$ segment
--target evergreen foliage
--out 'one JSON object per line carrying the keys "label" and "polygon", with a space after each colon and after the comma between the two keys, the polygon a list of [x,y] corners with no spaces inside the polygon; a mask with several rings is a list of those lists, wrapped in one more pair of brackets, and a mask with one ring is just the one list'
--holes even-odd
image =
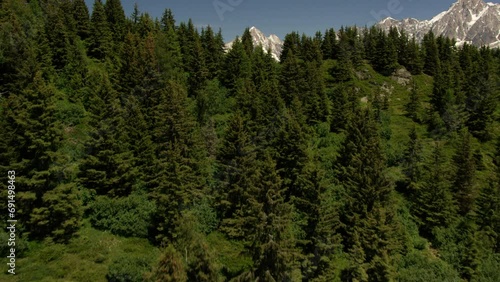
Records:
{"label": "evergreen foliage", "polygon": [[[91,16],[84,0],[36,1],[2,0],[0,6],[0,169],[7,188],[0,191],[0,210],[6,219],[15,205],[16,233],[16,247],[17,279],[0,274],[0,280],[51,281],[313,281],[497,281],[500,265],[500,149],[498,116],[500,50],[456,44],[455,40],[429,32],[421,42],[392,27],[387,33],[375,27],[343,27],[309,35],[292,32],[285,36],[280,60],[254,44],[250,28],[226,50],[222,31],[209,26],[198,29],[193,20],[178,23],[168,7],[158,20],[136,6],[127,18],[120,0],[94,1]],[[412,73],[408,85],[396,76],[405,69]],[[15,179],[6,177],[7,172],[15,171]],[[10,233],[1,232],[0,237],[7,240]]]}

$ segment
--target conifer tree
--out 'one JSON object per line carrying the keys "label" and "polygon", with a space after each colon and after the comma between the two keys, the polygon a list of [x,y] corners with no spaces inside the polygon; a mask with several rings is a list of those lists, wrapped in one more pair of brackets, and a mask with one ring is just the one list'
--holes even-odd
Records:
{"label": "conifer tree", "polygon": [[210,26],[206,27],[208,28],[202,30],[201,39],[201,43],[203,48],[204,60],[206,62],[207,72],[207,79],[211,79],[218,78],[220,75],[224,52],[224,43],[222,37],[221,30],[216,35]]}
{"label": "conifer tree", "polygon": [[104,6],[101,0],[95,0],[94,3],[93,10],[91,18],[90,30],[89,45],[89,55],[94,58],[102,61],[111,54],[112,44],[112,34],[107,21]]}
{"label": "conifer tree", "polygon": [[291,105],[292,101],[298,97],[300,101],[299,95],[301,95],[301,91],[306,82],[304,76],[303,77],[304,72],[302,71],[301,66],[296,55],[293,51],[289,51],[289,53],[284,57],[286,61],[281,61],[282,66],[281,71],[279,78],[280,82],[280,91],[282,98],[288,106]]}
{"label": "conifer tree", "polygon": [[294,53],[296,57],[301,51],[300,41],[300,37],[297,32],[293,32],[291,33],[286,35],[284,39],[283,46],[280,58],[280,62],[282,63],[286,61],[290,51],[291,51],[290,55]]}
{"label": "conifer tree", "polygon": [[477,200],[476,210],[477,216],[476,220],[480,230],[486,233],[493,240],[493,251],[498,253],[500,250],[500,141],[497,141],[497,144],[494,158],[495,170],[489,177],[488,182],[483,187]]}
{"label": "conifer tree", "polygon": [[187,282],[187,277],[186,272],[183,260],[180,254],[172,245],[168,245],[163,251],[162,255],[158,264],[153,271],[148,277],[147,281],[154,281],[177,282]]}
{"label": "conifer tree", "polygon": [[183,23],[179,26],[178,33],[183,61],[184,70],[189,74],[187,81],[188,89],[189,96],[195,96],[196,92],[201,89],[208,75],[206,65],[204,58],[204,52],[199,33],[195,28],[192,20],[189,20],[187,25]]}
{"label": "conifer tree", "polygon": [[315,39],[308,37],[304,34],[301,39],[301,52],[300,57],[306,62],[315,63],[315,67],[319,67],[323,59],[321,49],[321,44]]}
{"label": "conifer tree", "polygon": [[143,75],[141,56],[140,51],[142,46],[140,44],[137,34],[128,32],[125,36],[122,50],[120,55],[121,59],[121,68],[119,72],[119,86],[121,92],[127,95],[133,93],[135,88],[140,85],[141,79]]}
{"label": "conifer tree", "polygon": [[345,82],[350,81],[353,77],[353,71],[354,67],[352,59],[352,54],[346,40],[343,40],[339,42],[337,50],[339,51],[336,57],[338,61],[336,63],[329,72],[330,74],[336,82]]}
{"label": "conifer tree", "polygon": [[184,88],[176,82],[170,81],[165,89],[161,90],[158,103],[154,109],[156,127],[154,131],[154,141],[156,148],[157,161],[154,168],[153,179],[150,183],[150,196],[157,204],[157,211],[154,217],[157,224],[152,231],[157,243],[163,243],[174,238],[176,222],[180,219],[182,211],[200,196],[205,183],[208,179],[203,162],[205,152],[201,144],[194,119],[187,109],[187,94]]}
{"label": "conifer tree", "polygon": [[[380,146],[376,125],[370,110],[362,110],[356,114],[349,124],[346,138],[343,144],[338,165],[336,169],[338,182],[344,187],[346,200],[340,216],[343,225],[342,232],[346,251],[356,254],[360,254],[358,264],[368,264],[360,269],[366,270],[370,277],[384,277],[383,280],[390,279],[391,268],[390,255],[399,245],[396,233],[398,224],[395,215],[394,205],[392,201],[392,187],[385,175],[385,163]],[[364,271],[355,271],[362,274]]]}
{"label": "conifer tree", "polygon": [[247,79],[251,77],[251,62],[244,49],[243,45],[237,37],[233,43],[233,44],[231,49],[225,57],[223,65],[223,71],[221,76],[221,81],[225,87],[229,89],[234,95],[238,80],[243,79]]}
{"label": "conifer tree", "polygon": [[90,21],[89,11],[87,6],[84,0],[74,0],[73,3],[73,15],[75,22],[77,33],[77,34],[82,40],[86,40],[90,35],[91,32],[90,27],[91,24]]}
{"label": "conifer tree", "polygon": [[247,216],[246,218],[247,224],[245,231],[248,242],[247,248],[251,255],[254,263],[251,270],[243,273],[237,280],[240,281],[288,281],[291,277],[291,272],[295,253],[294,246],[294,239],[292,234],[291,225],[292,206],[284,201],[284,196],[285,188],[281,185],[281,181],[276,171],[275,163],[266,151],[265,159],[259,162],[261,167],[256,181],[248,193],[247,202],[243,204],[241,208],[246,210]]}
{"label": "conifer tree", "polygon": [[335,132],[341,132],[342,130],[346,130],[349,123],[350,118],[355,114],[355,112],[359,107],[359,94],[345,85],[340,85],[330,90],[329,98],[332,102],[331,119],[330,131]]}
{"label": "conifer tree", "polygon": [[68,52],[70,48],[70,32],[65,24],[64,19],[63,12],[61,8],[57,7],[53,7],[48,15],[46,28],[48,29],[46,32],[49,45],[52,51],[52,63],[56,70],[60,70],[64,68],[68,62]]}
{"label": "conifer tree", "polygon": [[475,187],[475,183],[476,163],[471,146],[471,135],[467,130],[463,130],[459,146],[457,147],[453,161],[456,169],[454,179],[452,191],[455,199],[458,205],[458,211],[460,215],[465,215],[473,209],[474,200],[476,196]]}
{"label": "conifer tree", "polygon": [[0,47],[2,50],[0,64],[0,90],[2,94],[11,93],[17,93],[31,83],[37,72],[42,71],[44,76],[49,76],[52,72],[52,56],[46,35],[43,20],[35,16],[34,9],[40,9],[35,1],[29,5],[16,1],[4,1],[0,3],[2,12],[0,15]]}
{"label": "conifer tree", "polygon": [[376,70],[384,75],[389,75],[396,69],[398,60],[397,59],[397,52],[394,40],[386,35],[383,31],[379,31],[379,33],[377,37],[376,52],[374,57],[375,59],[373,63]]}
{"label": "conifer tree", "polygon": [[421,108],[421,103],[419,95],[418,90],[417,84],[414,82],[410,93],[409,100],[408,104],[406,104],[406,110],[408,115],[413,121],[418,122],[420,119],[419,115]]}
{"label": "conifer tree", "polygon": [[334,29],[332,28],[326,31],[324,35],[324,40],[323,38],[321,49],[322,47],[323,58],[326,59],[335,59],[337,55],[337,36]]}
{"label": "conifer tree", "polygon": [[423,163],[423,158],[422,154],[423,148],[421,141],[418,135],[415,126],[410,130],[409,139],[406,149],[404,153],[403,166],[403,172],[407,178],[408,189],[411,194],[418,192],[420,183],[422,180],[423,172],[422,167]]}
{"label": "conifer tree", "polygon": [[140,14],[137,24],[135,26],[134,32],[135,32],[142,38],[143,38],[155,32],[159,29],[160,29],[160,24],[156,25],[154,20],[149,13],[145,12]]}
{"label": "conifer tree", "polygon": [[432,30],[424,36],[422,44],[424,55],[424,73],[429,75],[434,76],[440,72],[440,61],[438,47],[435,36]]}
{"label": "conifer tree", "polygon": [[427,237],[433,236],[433,229],[436,227],[447,227],[452,221],[454,217],[455,209],[452,196],[449,187],[449,183],[446,177],[445,162],[441,147],[436,144],[431,159],[427,166],[425,179],[421,186],[417,191],[414,204],[412,209],[415,215],[419,218],[420,228],[423,235]]}
{"label": "conifer tree", "polygon": [[253,39],[249,28],[246,28],[241,38],[241,42],[243,45],[244,50],[248,57],[252,57],[253,51],[254,53]]}
{"label": "conifer tree", "polygon": [[291,205],[285,202],[285,198],[284,189],[280,182],[280,179],[276,171],[276,167],[274,162],[268,154],[266,158],[262,161],[261,176],[259,183],[259,189],[255,195],[257,202],[261,203],[262,207],[258,212],[256,229],[253,237],[252,252],[254,263],[254,277],[260,281],[288,281],[291,277],[291,267],[293,262],[294,248],[294,239],[291,232]]}
{"label": "conifer tree", "polygon": [[258,166],[256,156],[256,149],[251,142],[249,133],[245,123],[241,115],[237,112],[232,120],[223,144],[221,151],[218,156],[221,174],[219,178],[221,182],[221,186],[217,196],[218,210],[221,220],[221,230],[231,237],[237,238],[241,238],[248,233],[247,229],[252,225],[247,223],[247,217],[253,210],[243,208],[247,203],[252,193],[256,193],[255,189],[259,176]]}
{"label": "conifer tree", "polygon": [[175,21],[169,10],[166,10],[163,18],[162,19],[162,24],[163,32],[157,33],[155,43],[155,49],[158,66],[163,80],[167,80],[172,79],[178,81],[185,81],[185,75],[183,72],[181,48],[175,29]]}
{"label": "conifer tree", "polygon": [[20,231],[32,239],[50,239],[57,242],[64,242],[70,239],[78,230],[81,223],[82,209],[74,184],[70,183],[69,178],[73,175],[68,175],[63,172],[65,167],[72,161],[58,150],[64,143],[63,126],[55,119],[57,88],[43,80],[41,72],[37,72],[31,85],[27,85],[20,95],[11,94],[5,102],[2,120],[6,126],[4,133],[18,131],[19,134],[2,136],[2,144],[6,150],[2,150],[0,166],[7,171],[12,170],[16,172],[16,217],[22,224]]}
{"label": "conifer tree", "polygon": [[114,197],[129,195],[136,180],[135,160],[131,151],[128,137],[123,130],[125,127],[124,112],[120,105],[117,92],[113,90],[110,82],[106,75],[99,77],[103,73],[94,73],[91,78],[95,81],[95,85],[88,90],[88,97],[86,97],[84,103],[90,116],[90,121],[91,129],[89,133],[89,138],[85,144],[87,153],[80,165],[80,184],[84,187],[93,191],[100,195],[106,195]]}
{"label": "conifer tree", "polygon": [[104,7],[107,23],[108,21],[110,31],[112,34],[113,39],[115,43],[122,42],[125,35],[126,29],[126,17],[120,0],[106,0]]}
{"label": "conifer tree", "polygon": [[489,128],[491,125],[493,114],[498,103],[494,93],[494,79],[492,75],[493,59],[491,53],[488,49],[482,48],[479,53],[474,56],[474,61],[469,61],[470,65],[467,65],[464,87],[465,89],[465,101],[466,109],[469,115],[467,122],[467,125],[471,133],[482,141],[488,140],[491,136]]}
{"label": "conifer tree", "polygon": [[175,24],[176,22],[173,14],[171,10],[171,9],[166,8],[168,9],[165,9],[161,19],[161,23],[162,29],[163,31],[167,31],[171,30],[175,31],[176,26]]}
{"label": "conifer tree", "polygon": [[421,52],[421,48],[414,37],[408,42],[407,49],[407,58],[405,62],[403,62],[405,66],[413,75],[417,75],[422,73],[423,69],[423,64]]}

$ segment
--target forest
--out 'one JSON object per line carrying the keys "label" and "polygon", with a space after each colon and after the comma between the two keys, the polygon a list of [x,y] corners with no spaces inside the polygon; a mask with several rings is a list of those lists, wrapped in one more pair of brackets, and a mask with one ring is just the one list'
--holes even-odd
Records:
{"label": "forest", "polygon": [[[253,42],[248,28],[229,50],[225,50],[221,29],[196,28],[191,20],[178,23],[168,7],[161,18],[154,18],[136,6],[132,15],[126,15],[119,0],[95,0],[91,8],[82,0],[0,0],[0,205],[3,229],[0,233],[1,281],[210,281],[259,282],[312,281],[500,281],[500,50],[467,45],[456,47],[454,40],[428,33],[421,43],[393,28],[388,34],[374,27],[328,28],[311,36],[292,31],[286,35],[279,63]],[[8,199],[15,199],[7,187],[15,184],[16,252],[16,275],[8,274]],[[15,183],[9,180],[8,171],[15,171]]]}

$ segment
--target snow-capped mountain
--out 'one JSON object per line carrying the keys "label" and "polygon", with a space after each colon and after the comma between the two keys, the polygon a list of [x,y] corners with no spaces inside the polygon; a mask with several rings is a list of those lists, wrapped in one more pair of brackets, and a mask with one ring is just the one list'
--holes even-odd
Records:
{"label": "snow-capped mountain", "polygon": [[[266,54],[269,49],[272,56],[275,60],[279,61],[280,56],[282,51],[283,43],[279,37],[273,34],[267,37],[259,30],[255,27],[251,27],[249,30],[252,37],[254,46],[258,46],[261,45]],[[225,44],[226,50],[231,49],[234,40]]]}
{"label": "snow-capped mountain", "polygon": [[421,40],[425,34],[431,30],[437,35],[442,35],[451,38],[457,39],[457,45],[463,45],[465,42],[478,46],[500,47],[500,4],[492,3],[487,3],[482,0],[459,0],[455,3],[448,10],[441,13],[430,20],[419,20],[412,18],[398,20],[388,17],[376,25],[387,31],[392,26],[404,31],[410,36],[415,36],[417,40]]}

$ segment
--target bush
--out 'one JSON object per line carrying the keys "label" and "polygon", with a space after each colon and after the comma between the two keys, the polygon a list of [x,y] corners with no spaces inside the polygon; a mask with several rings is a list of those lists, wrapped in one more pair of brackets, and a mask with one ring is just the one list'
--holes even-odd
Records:
{"label": "bush", "polygon": [[105,196],[97,197],[95,201],[91,206],[90,211],[90,220],[93,226],[98,229],[111,231],[114,234],[129,237],[136,237],[147,238],[148,234],[148,229],[151,217],[155,210],[155,206],[153,202],[148,200],[147,195],[136,195],[134,194],[127,197],[114,199],[111,199]]}
{"label": "bush", "polygon": [[149,260],[143,257],[136,257],[124,256],[115,260],[109,267],[108,273],[106,276],[107,280],[111,282],[140,282],[144,280],[144,274],[148,273],[151,267]]}
{"label": "bush", "polygon": [[437,259],[433,259],[426,256],[420,251],[410,252],[410,253],[401,259],[398,270],[397,281],[420,282],[430,282],[437,281],[435,282],[448,281],[462,281],[457,272],[453,267],[441,260]]}

